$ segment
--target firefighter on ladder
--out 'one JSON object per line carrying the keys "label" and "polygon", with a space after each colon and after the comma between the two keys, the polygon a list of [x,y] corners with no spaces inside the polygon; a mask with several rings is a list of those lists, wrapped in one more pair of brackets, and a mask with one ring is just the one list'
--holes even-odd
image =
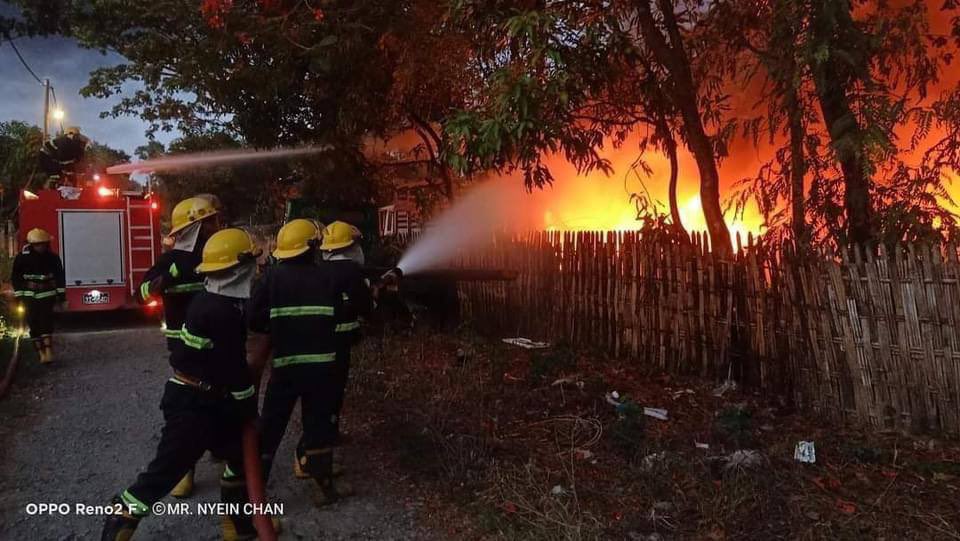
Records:
{"label": "firefighter on ladder", "polygon": [[[112,500],[124,513],[108,516],[101,537],[102,541],[126,541],[132,536],[140,520],[149,513],[153,504],[163,498],[208,450],[226,462],[221,481],[221,502],[241,506],[248,502],[244,476],[242,449],[242,427],[257,416],[257,399],[252,376],[247,364],[245,301],[249,298],[259,253],[248,233],[239,229],[226,229],[213,234],[204,246],[201,263],[196,270],[205,277],[204,291],[197,294],[187,311],[181,335],[182,344],[174,348],[169,359],[175,374],[166,383],[161,403],[165,421],[155,457],[132,485]],[[221,517],[224,540],[255,539],[256,533],[249,515],[232,514]]]}
{"label": "firefighter on ladder", "polygon": [[[261,423],[261,448],[264,474],[268,475],[295,404],[301,402],[303,433],[295,452],[295,472],[316,482],[315,503],[323,506],[350,494],[349,486],[334,477],[334,448],[337,442],[339,415],[344,390],[343,371],[339,363],[336,329],[344,307],[343,295],[347,294],[359,299],[365,298],[365,287],[359,279],[359,266],[334,268],[317,262],[317,251],[320,246],[320,232],[315,223],[297,218],[281,228],[273,255],[279,263],[268,269],[252,297],[249,312],[250,330],[262,336],[272,354],[272,370],[265,394]],[[253,359],[254,366],[265,362],[266,349],[261,347],[260,359]]]}
{"label": "firefighter on ladder", "polygon": [[22,304],[31,338],[36,349],[41,363],[48,364],[54,360],[52,338],[54,327],[53,317],[55,304],[65,299],[65,277],[61,260],[50,248],[51,235],[43,229],[36,228],[29,231],[27,235],[27,244],[21,253],[17,255],[13,263],[11,281],[15,292],[15,296]]}
{"label": "firefighter on ladder", "polygon": [[[188,307],[196,294],[204,289],[203,278],[196,272],[206,241],[221,228],[218,202],[210,196],[197,196],[183,200],[174,207],[171,216],[171,230],[168,236],[174,239],[174,247],[162,255],[151,269],[147,271],[140,286],[140,295],[144,302],[149,302],[152,297],[158,296],[162,297],[164,312],[164,332],[170,353],[181,343],[181,331]],[[181,498],[192,495],[194,480],[193,469],[174,488],[170,495]]]}

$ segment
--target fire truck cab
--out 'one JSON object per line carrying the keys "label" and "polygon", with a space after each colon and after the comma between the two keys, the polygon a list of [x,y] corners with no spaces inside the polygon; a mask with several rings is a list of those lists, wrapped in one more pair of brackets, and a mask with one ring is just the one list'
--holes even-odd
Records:
{"label": "fire truck cab", "polygon": [[25,246],[27,232],[34,228],[42,228],[52,235],[51,249],[58,254],[63,262],[66,280],[66,312],[79,312],[138,308],[136,289],[147,270],[155,263],[161,252],[161,240],[158,201],[150,191],[124,191],[101,184],[92,184],[86,187],[63,187],[32,192],[25,190],[20,193],[18,241]]}

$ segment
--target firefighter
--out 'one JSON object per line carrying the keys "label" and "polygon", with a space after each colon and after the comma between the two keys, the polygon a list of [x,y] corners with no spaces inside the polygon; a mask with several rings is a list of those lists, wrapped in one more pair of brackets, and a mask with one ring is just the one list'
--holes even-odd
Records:
{"label": "firefighter", "polygon": [[[83,159],[86,148],[89,143],[89,139],[81,134],[79,127],[71,126],[62,134],[45,142],[40,151],[40,158],[41,166],[48,175],[48,186],[60,184],[62,175],[76,176],[80,169],[79,164]],[[76,178],[70,183],[77,185]]]}
{"label": "firefighter", "polygon": [[[161,403],[165,421],[155,457],[133,485],[112,500],[125,512],[107,517],[101,539],[113,541],[126,540],[132,536],[140,520],[150,512],[151,506],[169,492],[207,450],[227,463],[221,481],[221,502],[241,506],[248,502],[245,484],[241,441],[243,425],[257,416],[257,399],[246,357],[246,321],[244,304],[249,297],[259,253],[249,235],[241,229],[226,229],[213,234],[204,247],[201,264],[195,270],[205,276],[205,290],[197,294],[188,309],[181,336],[182,344],[173,350],[169,359],[175,373],[166,383]],[[256,534],[249,516],[241,513],[222,516],[224,540],[254,539]]]}
{"label": "firefighter", "polygon": [[335,221],[324,229],[321,249],[322,259],[335,275],[342,276],[341,280],[352,285],[343,295],[343,306],[337,315],[337,325],[335,331],[337,346],[337,365],[340,390],[337,411],[341,410],[349,375],[351,349],[360,342],[361,337],[359,315],[368,315],[372,307],[369,281],[365,279],[361,269],[366,259],[359,242],[361,234],[358,228],[345,222]]}
{"label": "firefighter", "polygon": [[344,389],[337,353],[336,327],[345,294],[363,298],[363,284],[354,278],[359,276],[359,266],[334,268],[317,262],[317,250],[320,245],[320,233],[315,223],[297,218],[281,228],[273,255],[278,263],[268,269],[251,300],[249,314],[251,332],[268,335],[272,361],[271,373],[265,394],[262,416],[261,448],[264,473],[267,477],[296,401],[301,401],[303,433],[295,452],[295,470],[317,482],[316,503],[320,505],[330,504],[349,494],[349,488],[334,476],[334,448],[337,442],[339,413]]}
{"label": "firefighter", "polygon": [[[197,196],[183,200],[174,207],[171,217],[172,227],[169,237],[174,241],[173,248],[162,254],[154,266],[145,273],[139,292],[144,302],[149,302],[151,297],[160,296],[163,302],[164,314],[164,332],[170,353],[180,342],[180,334],[188,307],[193,298],[204,288],[203,278],[196,272],[206,240],[221,228],[219,210],[210,196]],[[193,489],[193,469],[176,486],[171,495],[181,498],[191,496]]]}
{"label": "firefighter", "polygon": [[36,228],[29,231],[27,235],[27,244],[21,253],[17,255],[13,263],[11,281],[17,298],[22,302],[32,341],[42,364],[48,364],[54,360],[52,341],[54,326],[53,318],[55,303],[65,300],[65,277],[61,260],[50,248],[51,235],[43,229]]}

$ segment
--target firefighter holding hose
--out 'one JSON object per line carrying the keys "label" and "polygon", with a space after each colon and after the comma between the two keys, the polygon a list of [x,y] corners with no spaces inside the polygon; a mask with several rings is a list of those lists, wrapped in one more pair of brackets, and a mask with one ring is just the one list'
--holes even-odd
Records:
{"label": "firefighter holding hose", "polygon": [[[169,235],[174,241],[173,248],[161,255],[155,265],[147,271],[138,291],[144,302],[149,302],[151,298],[158,296],[162,298],[164,313],[164,332],[170,353],[181,344],[181,333],[188,307],[195,296],[204,289],[203,277],[196,272],[206,241],[221,227],[218,201],[208,194],[185,199],[175,206],[171,215],[172,228]],[[174,488],[170,495],[181,498],[191,496],[193,489],[193,469]]]}
{"label": "firefighter holding hose", "polygon": [[[321,245],[319,228],[310,220],[296,219],[281,228],[273,255],[278,263],[267,271],[252,297],[249,312],[249,326],[252,332],[262,335],[272,354],[272,369],[265,395],[262,415],[261,447],[264,474],[268,475],[295,404],[301,402],[303,434],[295,452],[295,469],[299,476],[313,478],[317,486],[316,501],[318,505],[330,504],[349,494],[349,488],[334,476],[334,448],[337,442],[339,414],[344,392],[344,370],[340,363],[337,329],[344,315],[346,296],[362,300],[366,289],[361,280],[358,265],[334,266],[316,260]],[[255,366],[264,361],[268,351],[262,350],[261,359],[254,359]]]}
{"label": "firefighter holding hose", "polygon": [[337,412],[341,411],[349,375],[351,349],[360,342],[361,336],[359,317],[369,315],[372,305],[369,281],[365,279],[362,270],[366,258],[358,241],[361,237],[361,233],[356,227],[341,221],[335,221],[324,229],[321,250],[324,268],[343,283],[348,284],[342,296],[343,304],[337,315],[335,334],[337,356],[338,386],[338,399]]}
{"label": "firefighter holding hose", "polygon": [[[202,261],[195,271],[205,276],[204,291],[197,294],[187,310],[178,346],[173,349],[169,360],[175,372],[166,384],[161,404],[165,421],[155,457],[132,485],[113,499],[125,512],[107,517],[101,539],[112,541],[129,540],[143,516],[149,514],[152,505],[165,496],[208,450],[227,463],[221,479],[221,502],[242,505],[248,502],[241,441],[244,425],[257,417],[257,399],[252,376],[247,364],[245,303],[250,296],[259,251],[250,236],[241,229],[225,229],[212,235],[203,248]],[[224,540],[255,539],[256,532],[249,516],[239,514],[222,516],[223,536]]]}
{"label": "firefighter holding hose", "polygon": [[11,279],[16,298],[22,303],[31,338],[41,363],[48,364],[54,360],[52,338],[54,327],[53,317],[55,304],[65,299],[65,277],[62,263],[59,257],[50,250],[51,235],[43,229],[36,228],[29,231],[27,235],[27,244],[21,253],[17,255],[13,263]]}

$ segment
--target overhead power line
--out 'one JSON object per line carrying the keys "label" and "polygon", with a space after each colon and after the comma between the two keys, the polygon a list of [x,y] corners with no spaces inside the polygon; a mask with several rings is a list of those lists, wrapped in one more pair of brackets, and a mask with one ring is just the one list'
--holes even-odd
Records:
{"label": "overhead power line", "polygon": [[43,81],[39,78],[26,61],[15,44],[13,40],[7,35],[7,40],[10,44],[19,59],[21,63],[24,67],[33,77],[39,84],[43,84]]}

